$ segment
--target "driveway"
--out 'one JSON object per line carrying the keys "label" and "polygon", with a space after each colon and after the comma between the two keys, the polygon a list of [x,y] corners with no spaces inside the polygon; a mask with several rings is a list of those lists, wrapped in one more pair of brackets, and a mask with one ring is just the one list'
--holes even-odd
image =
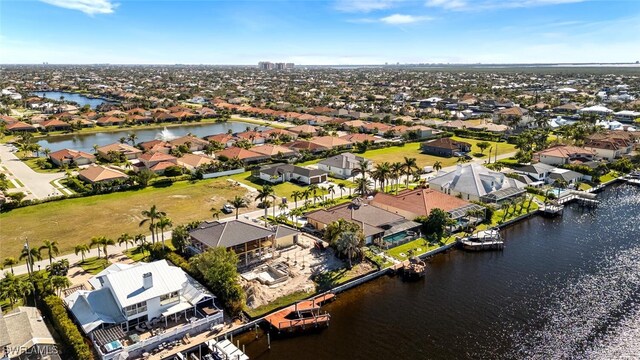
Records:
{"label": "driveway", "polygon": [[51,196],[63,195],[49,182],[65,177],[63,173],[54,173],[52,174],[36,172],[16,157],[10,150],[8,146],[2,144],[0,147],[0,154],[1,166],[5,167],[10,174],[8,178],[15,178],[25,186],[19,188],[14,191],[21,191],[27,194],[27,199],[42,199]]}

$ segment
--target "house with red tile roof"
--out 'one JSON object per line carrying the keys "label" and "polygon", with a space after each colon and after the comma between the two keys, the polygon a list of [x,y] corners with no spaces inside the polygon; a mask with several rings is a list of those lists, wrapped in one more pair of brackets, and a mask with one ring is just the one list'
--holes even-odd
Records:
{"label": "house with red tile roof", "polygon": [[283,129],[273,128],[275,129],[272,129],[266,130],[262,132],[262,136],[266,138],[267,140],[271,140],[276,138],[280,138],[287,137],[292,140],[294,140],[297,138],[297,134],[293,132]]}
{"label": "house with red tile roof", "polygon": [[96,183],[104,183],[113,181],[118,180],[124,180],[129,177],[121,171],[104,166],[94,165],[79,171],[78,175],[79,179],[93,184]]}
{"label": "house with red tile roof", "polygon": [[88,153],[80,151],[69,149],[64,149],[49,153],[48,157],[54,164],[58,166],[74,164],[77,165],[86,165],[92,163],[96,161],[95,155]]}
{"label": "house with red tile roof", "polygon": [[10,132],[34,132],[38,130],[32,125],[21,121],[16,121],[16,122],[6,125],[5,129]]}
{"label": "house with red tile roof", "polygon": [[317,153],[329,150],[331,148],[310,141],[304,140],[298,140],[293,142],[284,144],[282,145],[299,152],[302,151],[308,151],[312,153]]}
{"label": "house with red tile roof", "polygon": [[230,134],[223,133],[221,134],[220,134],[205,136],[204,139],[205,140],[213,143],[216,142],[223,144],[225,147],[229,147],[233,146],[236,142],[237,140],[234,136]]}
{"label": "house with red tile roof", "polygon": [[314,135],[318,132],[318,128],[312,125],[305,124],[307,125],[301,125],[293,127],[288,128],[287,130],[294,133],[299,134],[297,135],[303,134],[307,134]]}
{"label": "house with red tile roof", "polygon": [[192,172],[193,172],[199,167],[213,163],[215,160],[207,156],[203,155],[193,154],[188,153],[177,159],[179,165],[183,167]]}
{"label": "house with red tile roof", "polygon": [[369,141],[371,143],[380,143],[389,141],[385,139],[380,137],[376,137],[369,134],[359,133],[355,133],[353,134],[349,134],[341,136],[339,137],[354,144],[359,143],[361,143],[365,141]]}
{"label": "house with red tile roof", "polygon": [[557,145],[535,153],[533,157],[540,162],[550,165],[559,165],[568,164],[575,161],[594,161],[597,157],[595,151],[581,147],[566,145]]}
{"label": "house with red tile roof", "polygon": [[209,144],[209,142],[194,136],[186,135],[181,137],[174,139],[168,142],[174,147],[178,147],[182,145],[186,145],[190,152],[201,151],[205,149]]}
{"label": "house with red tile roof", "polygon": [[162,140],[152,140],[150,141],[142,142],[137,145],[145,152],[152,153],[160,152],[168,155],[172,147],[172,145]]}
{"label": "house with red tile roof", "polygon": [[315,137],[308,140],[311,142],[330,149],[349,149],[354,145],[349,141],[338,137],[328,136],[322,136],[320,137]]}
{"label": "house with red tile roof", "polygon": [[246,140],[250,142],[251,144],[255,145],[264,144],[266,141],[266,139],[262,133],[255,131],[247,131],[243,132],[240,132],[235,134],[235,138],[242,140]]}
{"label": "house with red tile roof", "polygon": [[266,144],[265,145],[257,146],[251,148],[251,151],[265,155],[274,158],[287,158],[296,156],[298,154],[294,150],[280,145]]}
{"label": "house with red tile roof", "polygon": [[216,153],[216,158],[220,160],[237,158],[244,162],[245,164],[256,163],[268,160],[270,157],[253,151],[237,147],[230,147]]}
{"label": "house with red tile roof", "polygon": [[139,159],[145,168],[158,174],[162,174],[167,167],[174,166],[178,166],[178,162],[177,158],[171,155],[157,152],[159,153],[145,153],[139,156]]}
{"label": "house with red tile roof", "polygon": [[129,160],[138,158],[142,152],[141,150],[130,145],[126,144],[116,143],[111,143],[113,144],[106,145],[98,148],[97,151],[98,156],[102,158],[107,159],[110,157],[109,153],[113,151],[113,152],[122,153]]}
{"label": "house with red tile roof", "polygon": [[100,126],[105,126],[120,125],[125,123],[127,119],[118,117],[110,116],[106,116],[99,118],[96,122],[96,124]]}
{"label": "house with red tile roof", "polygon": [[71,125],[68,123],[57,119],[53,119],[51,120],[45,121],[41,123],[41,126],[47,130],[48,131],[58,131],[67,130],[71,129]]}
{"label": "house with red tile roof", "polygon": [[436,191],[432,189],[425,189],[420,188],[412,190],[407,190],[395,195],[379,192],[374,197],[370,202],[370,204],[399,215],[403,216],[408,219],[414,219],[419,216],[427,216],[435,209],[440,209],[449,213],[452,219],[456,220],[462,218],[466,215],[467,210],[485,210],[482,206],[477,205],[453,196]]}

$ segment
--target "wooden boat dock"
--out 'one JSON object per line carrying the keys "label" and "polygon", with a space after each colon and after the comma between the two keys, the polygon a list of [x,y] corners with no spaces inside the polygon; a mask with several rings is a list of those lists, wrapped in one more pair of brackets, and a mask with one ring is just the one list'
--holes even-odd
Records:
{"label": "wooden boat dock", "polygon": [[424,277],[426,270],[426,266],[425,262],[417,258],[413,258],[408,261],[403,263],[403,277],[406,279],[418,279]]}
{"label": "wooden boat dock", "polygon": [[320,312],[320,307],[324,304],[334,299],[335,295],[331,292],[311,299],[302,301],[281,310],[265,317],[265,319],[271,327],[280,331],[287,331],[292,332],[298,330],[305,330],[308,328],[316,328],[322,326],[329,326],[330,314]]}

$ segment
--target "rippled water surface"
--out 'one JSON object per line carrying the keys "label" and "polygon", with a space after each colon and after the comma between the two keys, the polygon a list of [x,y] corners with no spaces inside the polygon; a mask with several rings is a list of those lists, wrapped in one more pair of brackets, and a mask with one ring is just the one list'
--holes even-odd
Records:
{"label": "rippled water surface", "polygon": [[589,212],[574,205],[566,209],[563,218],[549,219],[535,217],[504,230],[507,246],[503,252],[465,253],[457,250],[434,257],[429,264],[429,271],[424,281],[406,284],[397,278],[384,277],[342,294],[326,308],[332,315],[331,327],[319,333],[283,339],[272,339],[271,351],[266,349],[266,336],[254,341],[254,334],[246,334],[239,339],[252,359],[520,359],[600,359],[637,358],[640,353],[640,189],[622,185],[610,188],[599,196],[602,202],[598,209]]}

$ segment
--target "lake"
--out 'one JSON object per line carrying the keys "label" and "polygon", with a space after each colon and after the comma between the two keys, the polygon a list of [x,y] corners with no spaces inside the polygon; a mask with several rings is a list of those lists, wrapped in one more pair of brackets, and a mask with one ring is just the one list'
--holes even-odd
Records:
{"label": "lake", "polygon": [[94,109],[101,104],[106,103],[117,103],[115,102],[102,99],[92,98],[76,93],[53,91],[38,91],[31,94],[33,95],[59,101],[61,96],[64,96],[65,101],[73,102],[77,103],[81,107],[87,105]]}
{"label": "lake", "polygon": [[534,217],[503,230],[507,245],[502,252],[468,253],[456,250],[429,259],[427,275],[423,281],[405,283],[398,277],[383,277],[339,295],[336,301],[324,307],[332,316],[330,327],[316,333],[287,338],[272,338],[271,350],[267,350],[265,333],[256,341],[252,332],[236,337],[252,359],[584,359],[636,358],[640,350],[640,188],[622,185],[611,187],[598,196],[602,201],[598,209],[589,211],[573,205],[565,209],[563,217],[553,219]]}
{"label": "lake", "polygon": [[[67,148],[93,153],[93,145],[102,146],[113,143],[118,142],[121,137],[125,137],[131,133],[135,133],[138,137],[137,142],[147,141],[159,138],[163,129],[151,129],[138,128],[134,129],[124,129],[119,131],[85,134],[80,134],[58,135],[39,140],[38,143],[42,148],[49,148],[52,152]],[[167,129],[172,136],[176,137],[183,136],[189,133],[195,136],[200,137],[216,134],[225,133],[231,130],[233,133],[245,131],[248,126],[251,129],[268,129],[267,127],[263,127],[252,124],[240,122],[225,122],[223,123],[209,123],[193,124],[171,127]]]}

